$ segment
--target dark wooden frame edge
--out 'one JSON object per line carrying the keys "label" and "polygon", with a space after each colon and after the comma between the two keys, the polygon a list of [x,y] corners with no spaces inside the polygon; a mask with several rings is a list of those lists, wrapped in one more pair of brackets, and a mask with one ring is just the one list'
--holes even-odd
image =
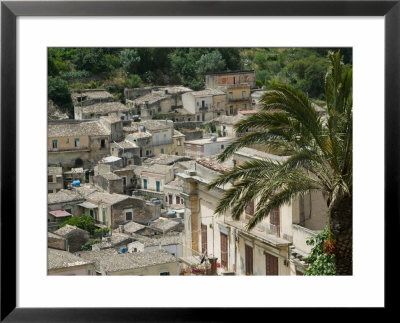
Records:
{"label": "dark wooden frame edge", "polygon": [[[400,8],[399,1],[265,1],[98,1],[94,2],[20,1],[16,2],[8,1],[1,2],[1,197],[1,295],[1,321],[10,322],[84,322],[88,321],[107,322],[151,322],[224,321],[236,321],[243,309],[221,308],[206,309],[200,308],[122,308],[17,308],[16,275],[16,164],[17,160],[16,149],[16,20],[17,16],[385,16],[385,21],[385,250],[385,309],[391,309],[393,305],[388,296],[390,286],[397,286],[398,274],[393,271],[394,275],[390,275],[393,266],[389,266],[388,258],[396,252],[393,236],[398,236],[399,226],[399,144],[399,132],[398,128],[400,103],[399,99],[400,77]],[[262,309],[253,309],[252,318],[262,314]],[[386,284],[390,276],[390,284]]]}

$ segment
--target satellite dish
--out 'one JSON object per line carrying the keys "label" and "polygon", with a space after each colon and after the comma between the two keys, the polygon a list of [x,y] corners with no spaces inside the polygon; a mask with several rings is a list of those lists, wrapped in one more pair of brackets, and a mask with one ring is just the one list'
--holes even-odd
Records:
{"label": "satellite dish", "polygon": [[208,250],[205,250],[201,258],[200,263],[201,264],[204,262],[207,251]]}

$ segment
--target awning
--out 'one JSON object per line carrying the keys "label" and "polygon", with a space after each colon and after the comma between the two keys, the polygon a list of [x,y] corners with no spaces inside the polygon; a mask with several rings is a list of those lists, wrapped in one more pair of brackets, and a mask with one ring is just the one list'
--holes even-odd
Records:
{"label": "awning", "polygon": [[71,216],[73,215],[68,212],[63,210],[56,210],[52,211],[49,211],[50,214],[56,217],[64,217]]}
{"label": "awning", "polygon": [[88,202],[84,202],[79,204],[78,205],[85,208],[90,209],[98,208],[98,206]]}

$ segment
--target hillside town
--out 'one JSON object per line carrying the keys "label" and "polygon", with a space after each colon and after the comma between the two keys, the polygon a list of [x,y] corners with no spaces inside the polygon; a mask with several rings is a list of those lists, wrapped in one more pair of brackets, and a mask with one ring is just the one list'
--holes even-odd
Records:
{"label": "hillside town", "polygon": [[[252,128],[237,133],[233,125],[259,111],[266,88],[257,86],[254,69],[223,72],[206,73],[205,89],[197,91],[182,85],[124,88],[125,103],[118,102],[106,89],[88,89],[72,91],[71,95],[74,107],[74,119],[56,111],[49,102],[48,139],[48,275],[303,275],[308,265],[306,261],[313,247],[306,242],[311,237],[316,237],[327,225],[327,210],[326,197],[318,191],[302,195],[275,209],[252,229],[248,231],[247,224],[254,214],[258,200],[251,201],[239,219],[233,219],[228,211],[223,215],[216,214],[217,203],[231,187],[230,183],[210,189],[208,185],[220,175],[248,161],[267,161],[284,162],[289,156],[276,155],[257,145],[240,148],[222,163],[216,158],[237,138],[253,132]],[[73,224],[88,217],[93,218],[93,227],[85,230]],[[326,110],[315,104],[315,111],[323,118]]]}

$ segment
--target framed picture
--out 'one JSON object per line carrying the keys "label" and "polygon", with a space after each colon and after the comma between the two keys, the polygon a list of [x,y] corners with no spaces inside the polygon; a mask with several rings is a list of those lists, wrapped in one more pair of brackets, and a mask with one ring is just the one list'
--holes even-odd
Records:
{"label": "framed picture", "polygon": [[[258,308],[257,312],[273,307],[380,307],[389,305],[388,288],[384,274],[389,275],[388,257],[396,252],[392,239],[398,228],[398,179],[399,149],[398,136],[399,104],[400,1],[81,1],[63,2],[53,1],[3,1],[1,7],[1,159],[1,320],[6,322],[41,321],[63,322],[96,320],[100,322],[149,321],[206,321],[235,320],[234,316],[245,307]],[[231,277],[223,277],[223,281],[191,279],[184,282],[169,277],[161,284],[154,279],[117,277],[100,280],[96,276],[89,282],[82,277],[46,278],[44,252],[40,249],[45,239],[39,234],[43,211],[46,207],[43,166],[47,153],[44,143],[47,126],[47,85],[46,81],[47,47],[87,47],[313,47],[354,47],[355,80],[355,93],[357,140],[355,164],[360,170],[355,177],[360,190],[357,202],[357,222],[362,224],[365,214],[365,223],[355,231],[364,245],[356,244],[354,258],[357,266],[353,277],[337,277],[337,281],[315,276],[313,281],[293,277],[268,281],[250,278],[233,281]],[[336,290],[323,301],[314,291],[322,292],[323,288]],[[370,286],[369,293],[362,294],[366,283]],[[266,290],[274,291],[269,296]]]}

